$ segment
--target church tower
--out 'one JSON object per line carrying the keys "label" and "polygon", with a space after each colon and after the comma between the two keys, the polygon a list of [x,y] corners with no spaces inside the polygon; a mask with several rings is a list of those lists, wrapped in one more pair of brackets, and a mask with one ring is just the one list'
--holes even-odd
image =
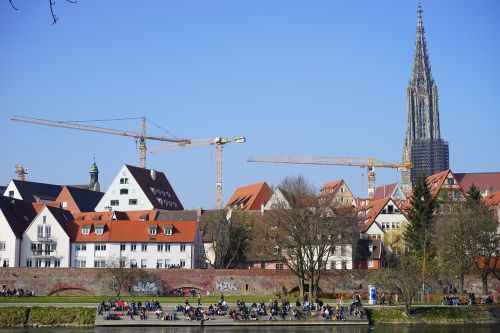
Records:
{"label": "church tower", "polygon": [[428,176],[449,168],[449,154],[448,143],[441,139],[440,128],[437,86],[432,75],[424,32],[421,4],[418,3],[416,37],[411,78],[407,90],[407,126],[405,142],[403,152],[403,163],[412,162],[413,168],[403,173],[403,190],[408,193],[418,176]]}
{"label": "church tower", "polygon": [[89,190],[94,191],[100,192],[100,185],[98,179],[98,175],[99,173],[98,168],[95,161],[95,157],[94,156],[94,161],[90,168],[89,174],[90,172],[90,177]]}

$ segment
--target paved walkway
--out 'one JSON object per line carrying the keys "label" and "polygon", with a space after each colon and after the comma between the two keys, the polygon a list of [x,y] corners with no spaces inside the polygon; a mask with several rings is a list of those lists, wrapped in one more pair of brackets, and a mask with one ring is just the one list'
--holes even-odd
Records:
{"label": "paved walkway", "polygon": [[[269,320],[268,317],[261,317],[257,320],[241,320],[233,321],[228,315],[222,316],[214,316],[209,320],[203,322],[187,320],[181,313],[177,313],[178,320],[172,321],[157,319],[155,312],[147,312],[147,318],[141,321],[138,315],[132,319],[123,312],[119,311],[104,311],[102,315],[96,315],[95,326],[275,326],[320,326],[343,325],[369,325],[365,315],[363,320],[358,317],[350,316],[347,312],[346,320],[342,321],[328,320],[316,317],[308,316],[307,319],[297,320],[293,319],[292,316],[287,316],[284,321],[281,317],[277,317],[273,320]],[[110,313],[117,313],[122,314],[119,320],[107,320],[103,319]],[[172,305],[163,306],[164,311],[171,313],[174,309]]]}

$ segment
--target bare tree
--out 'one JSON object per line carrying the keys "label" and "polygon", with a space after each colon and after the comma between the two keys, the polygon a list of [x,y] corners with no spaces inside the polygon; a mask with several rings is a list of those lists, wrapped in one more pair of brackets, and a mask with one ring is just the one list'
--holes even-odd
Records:
{"label": "bare tree", "polygon": [[[59,19],[55,12],[56,0],[48,0],[49,4],[49,6],[53,22],[51,23],[54,24],[55,24],[58,20]],[[13,0],[8,0],[11,6],[14,10],[18,10],[18,9],[14,4]],[[77,3],[77,0],[64,0],[67,2],[73,4]]]}
{"label": "bare tree", "polygon": [[318,287],[322,274],[337,245],[351,243],[354,235],[355,218],[349,209],[342,207],[333,207],[329,205],[330,201],[318,196],[317,191],[307,181],[303,176],[285,178],[278,187],[285,194],[286,202],[278,203],[268,213],[268,235],[265,244],[271,253],[286,265],[288,269],[294,273],[297,279],[301,294],[303,297],[305,283],[309,281],[309,291],[312,298],[317,296]]}
{"label": "bare tree", "polygon": [[423,258],[419,256],[414,252],[406,252],[399,255],[397,259],[397,268],[387,268],[376,271],[372,278],[375,283],[384,289],[398,293],[402,298],[405,305],[405,313],[410,317],[413,299],[417,294],[422,284],[428,278],[429,270],[426,270],[422,276],[422,264]]}
{"label": "bare tree", "polygon": [[206,213],[202,218],[204,240],[210,242],[210,248],[205,257],[211,266],[217,269],[225,269],[239,267],[245,260],[245,254],[248,247],[252,232],[254,221],[253,213],[244,211],[232,211],[220,210]]}
{"label": "bare tree", "polygon": [[125,258],[109,258],[106,262],[106,269],[109,271],[113,278],[112,288],[116,293],[116,297],[120,296],[122,289],[124,285],[132,283],[139,274],[139,269],[135,268],[128,268],[129,260]]}
{"label": "bare tree", "polygon": [[434,226],[434,239],[437,257],[438,266],[443,273],[459,277],[460,289],[464,291],[464,279],[466,274],[470,273],[475,260],[471,255],[471,240],[469,239],[475,232],[476,226],[470,222],[475,218],[474,213],[465,202],[449,200],[440,205],[437,216],[437,220]]}

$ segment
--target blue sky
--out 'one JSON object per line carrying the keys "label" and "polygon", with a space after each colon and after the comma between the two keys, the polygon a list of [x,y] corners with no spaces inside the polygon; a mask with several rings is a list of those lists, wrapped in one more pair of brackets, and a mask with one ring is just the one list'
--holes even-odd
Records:
{"label": "blue sky", "polygon": [[[170,133],[149,125],[150,134],[193,138],[247,136],[248,143],[225,145],[223,162],[224,203],[236,187],[261,181],[276,185],[287,175],[306,175],[315,186],[343,177],[356,196],[366,196],[366,172],[361,168],[255,164],[245,162],[249,156],[276,156],[280,155],[374,157],[393,162],[400,162],[406,123],[406,88],[410,76],[415,34],[417,1],[333,1],[258,0],[246,1],[113,1],[81,0],[76,5],[57,0],[58,24],[52,25],[47,1],[14,0],[17,12],[5,0],[0,2],[0,126],[3,139],[0,167],[0,184],[6,184],[14,176],[14,164],[21,163],[31,170],[27,180],[63,184],[88,183],[88,171],[94,155],[100,169],[100,183],[105,189],[124,163],[138,165],[138,150],[134,139],[12,122],[8,116],[19,115],[58,120],[80,120],[137,117],[144,115]],[[499,137],[500,123],[500,1],[423,0],[423,17],[432,70],[440,96],[441,134],[450,144],[450,166],[454,172],[500,171]],[[148,154],[148,167],[164,171],[186,208],[215,207],[215,151],[205,147],[162,154]],[[137,131],[141,128],[138,120],[100,123],[96,125]],[[397,171],[377,169],[377,184],[400,180]],[[161,145],[150,140],[149,147]]]}

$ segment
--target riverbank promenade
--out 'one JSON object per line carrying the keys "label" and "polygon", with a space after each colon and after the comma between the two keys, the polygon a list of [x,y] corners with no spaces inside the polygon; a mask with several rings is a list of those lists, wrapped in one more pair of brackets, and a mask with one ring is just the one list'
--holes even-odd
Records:
{"label": "riverbank promenade", "polygon": [[[344,325],[368,325],[368,321],[365,314],[360,317],[349,314],[346,310],[344,320],[337,320],[325,319],[320,315],[312,311],[297,318],[291,312],[285,316],[273,316],[271,320],[268,316],[257,316],[257,318],[241,319],[238,315],[236,320],[232,319],[229,314],[208,316],[206,320],[189,320],[180,312],[175,312],[174,306],[168,305],[163,308],[163,313],[159,316],[153,311],[146,311],[145,318],[141,319],[139,315],[130,316],[122,311],[102,311],[101,315],[97,312],[94,326],[195,326],[294,326],[321,326]],[[164,320],[164,318],[175,313],[175,320]],[[118,319],[109,319],[111,318],[120,318]]]}

